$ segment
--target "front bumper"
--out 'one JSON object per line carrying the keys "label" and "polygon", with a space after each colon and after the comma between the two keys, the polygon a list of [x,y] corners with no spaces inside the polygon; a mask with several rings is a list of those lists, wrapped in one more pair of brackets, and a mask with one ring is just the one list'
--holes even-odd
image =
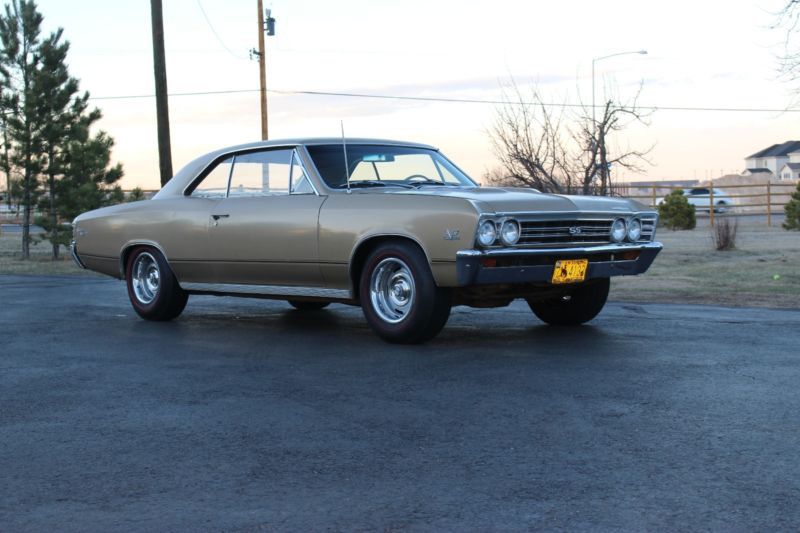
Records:
{"label": "front bumper", "polygon": [[643,244],[614,244],[579,248],[547,249],[462,250],[457,253],[457,280],[458,286],[517,283],[550,282],[556,261],[562,259],[588,259],[589,263],[585,279],[602,278],[624,275],[634,275],[644,273],[664,246],[658,242]]}
{"label": "front bumper", "polygon": [[70,253],[72,258],[76,265],[83,269],[86,269],[86,267],[80,258],[77,252],[77,246],[75,241],[73,240],[70,245]]}

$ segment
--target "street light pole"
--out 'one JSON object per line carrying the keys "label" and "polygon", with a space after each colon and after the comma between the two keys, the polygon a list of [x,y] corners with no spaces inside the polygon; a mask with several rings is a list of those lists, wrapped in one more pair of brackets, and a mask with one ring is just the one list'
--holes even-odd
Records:
{"label": "street light pole", "polygon": [[595,58],[592,59],[592,125],[593,141],[595,140],[596,134],[595,104],[595,66],[596,62],[613,57],[624,55],[630,55],[634,54],[645,55],[649,52],[645,50],[639,50],[637,51],[631,51],[615,53]]}
{"label": "street light pole", "polygon": [[[646,55],[648,51],[644,50],[639,50],[637,51],[629,51],[616,53],[598,57],[592,59],[592,117],[592,145],[589,147],[593,150],[592,173],[592,181],[595,177],[597,168],[597,159],[598,145],[595,103],[595,64],[599,61],[618,56],[635,54]],[[603,172],[602,176],[607,176],[608,169],[605,169],[600,172]]]}

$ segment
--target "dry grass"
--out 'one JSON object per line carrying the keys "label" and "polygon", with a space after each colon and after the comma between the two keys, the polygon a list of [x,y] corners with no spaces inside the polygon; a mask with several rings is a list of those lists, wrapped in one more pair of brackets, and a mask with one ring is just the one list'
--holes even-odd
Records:
{"label": "dry grass", "polygon": [[31,244],[31,259],[26,261],[21,260],[21,234],[15,233],[3,233],[0,237],[0,274],[62,275],[76,275],[91,276],[100,275],[83,270],[76,266],[69,255],[69,251],[62,247],[60,260],[52,261],[52,247],[48,241]]}
{"label": "dry grass", "polygon": [[[657,237],[666,246],[648,272],[642,276],[613,278],[610,299],[618,301],[693,303],[738,306],[751,306],[800,308],[800,233],[780,229],[739,225],[735,250],[716,252],[711,231],[706,224],[691,231],[671,231],[660,228]],[[64,250],[62,261],[50,260],[51,246],[46,242],[31,246],[32,258],[29,262],[20,260],[20,234],[5,234],[0,236],[0,274],[71,275],[95,276],[99,275],[77,268]]]}
{"label": "dry grass", "polygon": [[718,218],[713,225],[712,236],[716,251],[729,251],[736,248],[736,239],[738,231],[738,219],[726,217],[724,218]]}
{"label": "dry grass", "polygon": [[621,301],[692,303],[738,306],[800,308],[800,234],[776,228],[739,226],[734,250],[716,251],[710,228],[706,225],[690,231],[673,231],[659,229],[657,237],[665,246],[648,272],[642,276],[613,278],[611,299]]}

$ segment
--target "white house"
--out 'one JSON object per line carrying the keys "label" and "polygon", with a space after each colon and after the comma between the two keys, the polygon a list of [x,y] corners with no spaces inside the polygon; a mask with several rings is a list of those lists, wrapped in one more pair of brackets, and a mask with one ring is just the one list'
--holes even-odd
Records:
{"label": "white house", "polygon": [[[760,151],[745,158],[746,168],[743,174],[748,175],[760,173],[768,173],[774,176],[778,176],[782,179],[790,179],[797,176],[794,174],[788,178],[783,178],[784,165],[791,164],[793,165],[800,164],[800,141],[788,141],[781,144],[776,144]],[[797,154],[793,160],[789,155],[794,153]],[[796,173],[800,169],[799,165],[796,170],[791,171]]]}
{"label": "white house", "polygon": [[789,154],[789,161],[781,167],[778,177],[782,180],[796,180],[800,179],[800,151],[796,151]]}

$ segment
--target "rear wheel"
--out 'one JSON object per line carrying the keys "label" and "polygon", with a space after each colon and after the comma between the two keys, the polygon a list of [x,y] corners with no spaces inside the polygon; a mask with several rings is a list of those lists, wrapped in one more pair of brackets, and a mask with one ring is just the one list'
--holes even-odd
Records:
{"label": "rear wheel", "polygon": [[578,325],[589,321],[596,317],[605,305],[609,291],[610,285],[609,278],[602,278],[585,284],[572,290],[568,294],[540,301],[528,300],[528,304],[535,315],[543,321],[551,325]]}
{"label": "rear wheel", "polygon": [[330,302],[308,301],[292,300],[288,300],[289,304],[296,309],[302,311],[309,311],[320,310],[328,306]]}
{"label": "rear wheel", "polygon": [[390,242],[377,247],[366,260],[360,280],[360,299],[365,318],[373,330],[387,342],[408,344],[424,342],[437,335],[448,320],[451,307],[450,291],[436,286],[426,258],[419,248],[409,243],[401,242]]}
{"label": "rear wheel", "polygon": [[188,299],[188,293],[181,289],[174,275],[165,259],[157,250],[147,247],[138,247],[131,252],[128,258],[126,268],[126,282],[129,298],[134,309],[140,317],[148,320],[161,321],[167,321],[179,316],[185,307]]}

